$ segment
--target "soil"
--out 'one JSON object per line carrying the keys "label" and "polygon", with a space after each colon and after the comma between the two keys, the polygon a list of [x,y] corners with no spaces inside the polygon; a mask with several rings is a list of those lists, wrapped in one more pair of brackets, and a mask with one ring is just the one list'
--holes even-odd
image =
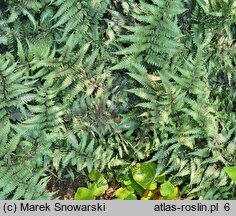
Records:
{"label": "soil", "polygon": [[[54,176],[53,176],[47,186],[47,191],[51,192],[55,192],[55,194],[50,198],[51,200],[55,199],[66,200],[73,200],[74,198],[75,193],[78,187],[85,187],[87,186],[86,179],[83,177],[78,178],[73,181],[72,179],[59,179]],[[115,181],[112,181],[108,183],[108,188],[102,196],[98,197],[96,197],[96,200],[111,200],[114,196],[115,191],[122,186],[121,185],[119,182]]]}
{"label": "soil", "polygon": [[47,186],[47,191],[51,192],[55,192],[55,194],[50,198],[53,199],[57,199],[59,198],[61,200],[72,200],[74,199],[74,195],[78,187],[86,187],[86,179],[82,177],[74,179],[75,180],[69,179],[59,179],[53,176]]}
{"label": "soil", "polygon": [[121,187],[121,183],[120,183],[116,181],[112,181],[108,183],[109,187],[108,188],[103,195],[97,198],[99,200],[111,200],[114,196],[115,191],[119,188]]}

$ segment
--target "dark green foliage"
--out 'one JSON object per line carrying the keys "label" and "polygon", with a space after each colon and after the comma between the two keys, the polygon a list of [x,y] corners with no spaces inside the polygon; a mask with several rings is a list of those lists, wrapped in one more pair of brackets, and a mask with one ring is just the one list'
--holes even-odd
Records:
{"label": "dark green foliage", "polygon": [[[156,141],[159,147],[156,154],[152,157],[151,161],[158,161],[157,175],[164,175],[171,174],[171,180],[176,184],[184,184],[188,176],[190,184],[183,188],[183,193],[204,199],[233,198],[227,193],[222,197],[220,192],[235,186],[227,186],[227,176],[222,169],[224,165],[235,164],[235,145],[226,138],[229,132],[232,139],[234,129],[230,122],[233,122],[232,117],[233,113],[224,111],[226,104],[220,105],[224,101],[228,100],[228,96],[218,95],[223,93],[223,88],[215,90],[217,83],[223,83],[214,79],[216,75],[215,71],[219,71],[217,60],[219,55],[223,58],[231,59],[232,51],[224,58],[221,53],[223,49],[218,44],[223,38],[228,44],[223,46],[234,46],[232,40],[233,36],[228,34],[221,22],[216,21],[219,15],[223,19],[231,19],[226,24],[232,26],[233,20],[227,15],[234,14],[233,1],[221,7],[220,2],[212,1],[212,5],[202,1],[196,3],[192,17],[188,17],[191,30],[181,37],[180,28],[172,23],[170,28],[165,24],[166,29],[170,29],[172,33],[165,33],[165,29],[159,32],[164,35],[159,38],[152,29],[157,24],[156,30],[161,26],[159,22],[167,23],[177,19],[178,12],[185,12],[177,0],[169,6],[160,7],[172,1],[153,1],[153,6],[142,2],[140,6],[140,15],[134,14],[133,18],[138,20],[138,24],[127,29],[134,33],[120,36],[123,42],[130,43],[129,47],[120,50],[116,54],[125,56],[112,70],[126,69],[130,77],[137,81],[140,86],[127,90],[142,99],[137,105],[143,109],[141,116],[145,125],[150,128],[150,134],[154,131],[157,136]],[[173,11],[173,18],[168,12],[169,17],[162,16],[159,10],[164,9]],[[153,81],[152,76],[159,76],[159,80]],[[231,153],[226,153],[230,145]],[[156,41],[150,41],[153,35]],[[232,70],[232,63],[227,68]],[[232,35],[234,30],[229,30]],[[205,19],[208,15],[210,20]],[[233,76],[232,72],[227,75]],[[229,11],[223,13],[224,9]],[[213,14],[210,10],[215,10]],[[167,49],[170,44],[171,49]],[[227,72],[223,69],[222,73]],[[204,32],[195,32],[200,30]]]}
{"label": "dark green foliage", "polygon": [[0,199],[45,199],[52,195],[45,190],[52,174],[61,178],[67,174],[73,178],[83,172],[115,170],[115,174],[123,173],[139,161],[151,161],[157,163],[156,177],[165,175],[172,184],[180,186],[184,197],[192,197],[202,199],[234,199],[235,187],[222,167],[236,165],[235,124],[235,71],[236,5],[233,0],[224,1],[161,0],[146,1],[142,0],[91,0],[85,1],[69,0],[41,0],[27,1],[4,0],[0,8],[0,174]]}

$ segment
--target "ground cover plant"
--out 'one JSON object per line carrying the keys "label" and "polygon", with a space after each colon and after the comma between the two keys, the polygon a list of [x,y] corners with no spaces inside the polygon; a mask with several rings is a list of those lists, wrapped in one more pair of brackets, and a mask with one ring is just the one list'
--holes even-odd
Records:
{"label": "ground cover plant", "polygon": [[68,181],[72,191],[70,195],[72,199],[236,199],[236,163],[236,64],[235,59],[236,21],[236,0],[31,0],[0,0],[0,199],[46,199],[63,198],[66,191],[62,190],[60,183]]}

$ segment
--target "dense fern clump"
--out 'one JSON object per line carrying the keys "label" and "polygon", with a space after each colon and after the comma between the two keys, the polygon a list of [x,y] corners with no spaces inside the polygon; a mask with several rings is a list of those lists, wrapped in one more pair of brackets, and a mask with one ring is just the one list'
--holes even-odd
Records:
{"label": "dense fern clump", "polygon": [[183,198],[206,199],[235,199],[235,185],[222,168],[236,165],[236,131],[235,122],[236,118],[235,72],[236,6],[235,1],[205,0],[91,0],[85,1],[67,0],[2,0],[0,10],[0,199],[47,199],[53,195],[46,187],[52,176],[73,178],[90,173],[94,170],[111,174],[112,179],[122,175],[128,175],[127,170],[138,162],[151,161],[157,164],[156,177],[165,176],[173,185],[178,186]]}

